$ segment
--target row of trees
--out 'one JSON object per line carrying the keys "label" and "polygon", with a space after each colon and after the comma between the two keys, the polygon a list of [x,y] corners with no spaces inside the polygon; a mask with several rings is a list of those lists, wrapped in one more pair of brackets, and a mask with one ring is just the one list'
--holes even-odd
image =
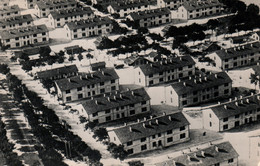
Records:
{"label": "row of trees", "polygon": [[[29,123],[32,128],[33,134],[40,140],[44,147],[36,147],[39,151],[39,157],[47,157],[42,159],[45,165],[65,165],[62,160],[62,156],[56,151],[60,151],[68,157],[78,160],[83,160],[84,156],[88,157],[90,164],[99,165],[103,165],[99,162],[101,158],[101,154],[96,150],[91,149],[88,145],[83,142],[78,136],[69,131],[70,126],[64,122],[61,122],[53,110],[43,105],[43,101],[36,93],[31,91],[27,89],[25,85],[21,84],[21,81],[15,76],[8,74],[7,76],[9,88],[15,95],[15,99],[19,102],[23,101],[21,107],[27,117]],[[59,139],[53,138],[55,134]],[[47,154],[51,152],[50,156]],[[23,100],[25,97],[26,101]]]}

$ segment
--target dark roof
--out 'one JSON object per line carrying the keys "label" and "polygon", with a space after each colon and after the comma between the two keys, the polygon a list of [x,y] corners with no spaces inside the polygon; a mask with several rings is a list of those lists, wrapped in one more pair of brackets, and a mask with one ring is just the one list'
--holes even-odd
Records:
{"label": "dark roof", "polygon": [[51,14],[54,19],[69,17],[72,16],[84,15],[87,14],[92,14],[92,15],[94,14],[90,7],[86,7],[82,8],[79,8],[67,9],[56,11],[54,11],[50,12],[50,16]]}
{"label": "dark roof", "polygon": [[148,10],[137,12],[130,13],[131,18],[135,21],[147,18],[158,17],[161,15],[164,15],[171,14],[170,10],[167,8],[157,8],[159,9]]}
{"label": "dark roof", "polygon": [[233,116],[250,111],[250,110],[255,109],[260,107],[259,94],[255,95],[236,100],[226,103],[215,106],[210,108],[220,120],[221,119],[228,117]]}
{"label": "dark roof", "polygon": [[[166,131],[178,128],[189,125],[189,123],[185,117],[181,112],[162,116],[146,120],[147,121],[137,122],[137,123],[118,128],[113,130],[119,139],[121,143],[125,143],[131,141],[137,140],[142,138],[145,137],[151,136],[156,134],[166,132]],[[144,126],[145,123],[145,128]]]}
{"label": "dark roof", "polygon": [[125,63],[129,65],[131,65],[137,61],[137,60],[142,59],[148,61],[150,61],[143,56],[135,55],[131,55],[131,56],[124,59],[124,63]]}
{"label": "dark roof", "polygon": [[144,88],[140,88],[142,89],[137,89],[129,91],[114,93],[105,97],[103,96],[98,98],[92,99],[94,100],[89,100],[82,102],[82,105],[88,114],[92,114],[94,113],[103,111],[115,108],[132,104],[140,103],[140,102],[149,100],[150,98],[146,91],[145,92]]}
{"label": "dark roof", "polygon": [[99,17],[101,18],[96,18],[85,20],[78,21],[72,22],[67,23],[68,28],[71,30],[84,28],[96,26],[101,25],[107,24],[111,24],[112,22],[112,20],[110,18],[106,17]]}
{"label": "dark roof", "polygon": [[48,30],[46,26],[47,25],[37,25],[35,26],[30,26],[16,29],[6,30],[0,31],[0,38],[3,39],[12,39],[16,37],[20,37],[29,35],[42,33],[44,32],[48,32]]}
{"label": "dark roof", "polygon": [[11,17],[5,19],[1,19],[0,22],[0,26],[6,26],[16,24],[22,23],[30,21],[33,21],[33,19],[31,15],[32,14],[28,14],[26,15],[22,15]]}
{"label": "dark roof", "polygon": [[203,2],[203,0],[199,2],[197,0],[193,0],[193,1],[184,2],[183,5],[185,9],[189,11],[193,11],[197,9],[201,9],[217,6],[222,6],[222,2],[221,4],[218,0],[204,0]]}
{"label": "dark roof", "polygon": [[127,2],[113,2],[110,4],[113,9],[116,10],[120,10],[125,9],[142,6],[149,5],[149,2],[145,0],[143,1],[139,1],[129,2],[131,1]]}
{"label": "dark roof", "polygon": [[65,52],[66,51],[77,49],[81,49],[83,48],[78,45],[72,45],[74,46],[69,46],[64,48]]}
{"label": "dark roof", "polygon": [[[186,166],[190,165],[195,166],[207,166],[212,165],[223,162],[223,161],[227,161],[230,159],[234,159],[238,157],[239,156],[235,149],[233,147],[229,142],[223,142],[197,151],[188,154],[184,154],[171,160],[169,160],[165,162],[154,164],[157,166]],[[204,154],[204,155],[201,154],[205,153]],[[190,156],[190,160],[189,158]]]}
{"label": "dark roof", "polygon": [[106,66],[106,64],[103,60],[102,62],[98,62],[90,64],[91,67],[94,68],[105,66]]}
{"label": "dark roof", "polygon": [[247,45],[238,46],[233,48],[229,48],[224,50],[219,50],[215,52],[222,60],[229,59],[234,57],[238,57],[242,55],[247,55],[253,53],[258,53],[260,50],[260,42],[253,42],[255,43],[245,44]]}
{"label": "dark roof", "polygon": [[101,82],[105,82],[105,81],[117,79],[119,78],[117,74],[114,69],[110,69],[106,68],[99,71],[98,71],[91,73],[79,75],[74,77],[57,80],[56,82],[58,86],[61,90],[62,91],[73,89],[80,87],[83,87],[89,85],[96,84]]}
{"label": "dark roof", "polygon": [[256,72],[254,73],[259,76],[260,76],[260,65],[256,65],[251,68]]}
{"label": "dark roof", "polygon": [[195,63],[193,59],[189,56],[180,56],[182,57],[178,57],[170,59],[165,60],[160,62],[156,62],[152,64],[147,64],[139,66],[142,71],[145,74],[143,75],[148,75],[157,73],[173,69],[190,65],[194,65]]}
{"label": "dark roof", "polygon": [[78,3],[74,0],[41,0],[43,1],[36,2],[36,6],[37,5],[39,9],[49,8],[51,7],[55,8],[57,6],[62,6],[74,4],[76,4]]}
{"label": "dark roof", "polygon": [[62,67],[49,70],[38,72],[37,73],[38,78],[41,79],[50,79],[48,78],[58,76],[60,75],[67,74],[71,73],[78,72],[78,69],[76,65],[69,65],[71,66],[66,66]]}
{"label": "dark roof", "polygon": [[194,77],[188,80],[181,82],[174,83],[170,85],[176,92],[179,96],[180,95],[187,93],[192,93],[193,91],[197,91],[202,90],[207,88],[211,88],[215,86],[223,85],[226,83],[231,83],[232,81],[231,79],[226,72],[219,72],[219,73],[207,75],[204,75],[200,77]]}
{"label": "dark roof", "polygon": [[20,11],[20,9],[18,5],[14,5],[12,6],[5,6],[0,8],[0,14],[4,14],[7,13]]}
{"label": "dark roof", "polygon": [[41,49],[48,50],[52,51],[50,50],[52,49],[48,46],[34,46],[32,47],[28,47],[24,48],[21,50],[15,51],[15,55],[18,55],[19,56],[23,54],[30,56],[30,55],[34,55],[39,54]]}

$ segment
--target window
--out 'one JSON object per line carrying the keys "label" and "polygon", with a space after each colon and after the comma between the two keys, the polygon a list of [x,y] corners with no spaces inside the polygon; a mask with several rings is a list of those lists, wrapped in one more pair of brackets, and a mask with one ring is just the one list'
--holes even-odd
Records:
{"label": "window", "polygon": [[194,90],[193,95],[197,95],[198,93],[199,92],[195,91]]}
{"label": "window", "polygon": [[221,164],[217,163],[213,166],[221,166],[219,165]]}
{"label": "window", "polygon": [[214,97],[217,97],[219,94],[219,92],[215,92],[214,95]]}
{"label": "window", "polygon": [[224,85],[226,88],[229,84],[230,83],[225,83]]}
{"label": "window", "polygon": [[187,100],[183,100],[185,101],[182,101],[182,105],[187,105]]}
{"label": "window", "polygon": [[78,94],[78,99],[79,99],[83,98],[83,94]]}
{"label": "window", "polygon": [[197,98],[193,98],[193,102],[198,102],[198,98],[196,97]]}
{"label": "window", "polygon": [[142,145],[141,148],[142,151],[147,149],[146,143],[145,145]]}
{"label": "window", "polygon": [[161,137],[161,133],[158,133],[158,137]]}
{"label": "window", "polygon": [[183,69],[183,67],[179,67],[179,69],[177,70],[182,71]]}
{"label": "window", "polygon": [[239,115],[235,115],[236,120],[238,117],[239,119]]}
{"label": "window", "polygon": [[16,37],[15,40],[19,40],[19,37]]}
{"label": "window", "polygon": [[179,78],[183,77],[183,73],[180,73],[179,76]]}
{"label": "window", "polygon": [[152,135],[152,138],[155,139],[156,137],[156,135]]}
{"label": "window", "polygon": [[92,95],[95,95],[95,91],[92,91]]}
{"label": "window", "polygon": [[189,65],[188,68],[192,68],[192,65]]}
{"label": "window", "polygon": [[105,93],[105,89],[100,89],[100,93]]}
{"label": "window", "polygon": [[111,121],[111,116],[107,116],[109,117],[106,117],[106,121]]}
{"label": "window", "polygon": [[146,104],[146,101],[142,101],[141,104],[144,105]]}
{"label": "window", "polygon": [[183,127],[180,127],[180,131],[181,131],[185,130],[185,126],[181,126]]}
{"label": "window", "polygon": [[209,126],[212,127],[212,122],[209,122]]}
{"label": "window", "polygon": [[127,146],[129,146],[133,144],[132,140],[131,142],[130,140],[128,143],[127,141]]}
{"label": "window", "polygon": [[111,112],[110,110],[106,110],[105,113],[107,114]]}
{"label": "window", "polygon": [[168,138],[167,139],[167,143],[172,142],[174,140],[172,139],[174,138],[170,137]]}
{"label": "window", "polygon": [[98,116],[98,112],[94,113],[91,115],[94,117]]}
{"label": "window", "polygon": [[172,134],[172,130],[168,130],[167,133],[167,135]]}
{"label": "window", "polygon": [[149,85],[152,85],[153,84],[153,80],[151,80],[150,82],[149,80]]}
{"label": "window", "polygon": [[155,142],[153,142],[153,147],[157,147],[157,143]]}
{"label": "window", "polygon": [[161,79],[160,77],[159,82],[163,82],[164,81],[162,77]]}
{"label": "window", "polygon": [[66,101],[71,101],[71,97],[69,96],[70,97],[66,97]]}
{"label": "window", "polygon": [[230,160],[229,158],[228,163],[233,163],[234,162],[233,158],[231,159]]}
{"label": "window", "polygon": [[151,74],[150,73],[149,78],[153,77],[153,74]]}
{"label": "window", "polygon": [[186,135],[187,134],[183,133],[181,134],[180,135],[180,139],[182,139],[186,137]]}
{"label": "window", "polygon": [[69,94],[70,92],[70,90],[66,90],[66,94]]}
{"label": "window", "polygon": [[223,128],[224,130],[228,129],[228,124],[224,125],[223,124]]}
{"label": "window", "polygon": [[78,87],[80,88],[77,88],[77,91],[82,91],[82,87]]}
{"label": "window", "polygon": [[130,115],[134,115],[135,114],[135,110],[131,110],[130,113]]}
{"label": "window", "polygon": [[146,141],[146,137],[142,138],[141,137],[141,142],[145,142]]}
{"label": "window", "polygon": [[111,80],[111,84],[115,83],[115,80]]}
{"label": "window", "polygon": [[18,43],[16,43],[16,46],[19,47],[21,45]]}
{"label": "window", "polygon": [[145,108],[144,106],[142,109],[142,112],[146,112],[147,110],[146,106]]}
{"label": "window", "polygon": [[228,121],[228,117],[226,118],[225,119],[224,117],[223,122],[227,122]]}
{"label": "window", "polygon": [[163,72],[159,72],[159,75],[163,75]]}
{"label": "window", "polygon": [[182,94],[182,98],[188,97],[187,96],[187,94]]}
{"label": "window", "polygon": [[228,94],[229,93],[229,89],[225,89],[227,90],[224,90],[224,94]]}
{"label": "window", "polygon": [[127,150],[128,154],[133,154],[133,149],[129,149]]}
{"label": "window", "polygon": [[74,35],[74,38],[77,38],[77,35]]}
{"label": "window", "polygon": [[116,90],[116,86],[112,86],[111,89],[112,91]]}
{"label": "window", "polygon": [[104,82],[100,82],[100,86],[103,86],[104,84]]}

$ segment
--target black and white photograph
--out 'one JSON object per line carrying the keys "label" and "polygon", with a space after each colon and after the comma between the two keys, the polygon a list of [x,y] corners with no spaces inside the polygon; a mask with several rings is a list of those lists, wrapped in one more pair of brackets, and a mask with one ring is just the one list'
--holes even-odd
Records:
{"label": "black and white photograph", "polygon": [[260,166],[260,0],[0,0],[0,166]]}

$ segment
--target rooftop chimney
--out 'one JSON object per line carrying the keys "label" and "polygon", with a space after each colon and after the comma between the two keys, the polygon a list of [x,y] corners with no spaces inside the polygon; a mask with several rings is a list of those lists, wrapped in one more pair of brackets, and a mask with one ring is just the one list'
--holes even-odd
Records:
{"label": "rooftop chimney", "polygon": [[144,124],[143,122],[143,127],[146,128],[145,122]]}
{"label": "rooftop chimney", "polygon": [[183,85],[186,86],[186,82],[183,82]]}
{"label": "rooftop chimney", "polygon": [[238,102],[235,102],[235,105],[238,106]]}
{"label": "rooftop chimney", "polygon": [[168,118],[171,122],[172,121],[172,117],[170,116],[168,116]]}
{"label": "rooftop chimney", "polygon": [[218,153],[219,152],[219,148],[216,146],[215,145],[215,149]]}
{"label": "rooftop chimney", "polygon": [[127,126],[127,123],[124,123],[124,126]]}
{"label": "rooftop chimney", "polygon": [[131,91],[131,93],[134,97],[134,91]]}
{"label": "rooftop chimney", "polygon": [[110,97],[107,97],[107,99],[110,103]]}
{"label": "rooftop chimney", "polygon": [[132,132],[132,127],[129,127],[129,131]]}
{"label": "rooftop chimney", "polygon": [[229,98],[229,102],[232,102],[232,98]]}
{"label": "rooftop chimney", "polygon": [[95,99],[95,104],[98,105],[98,101],[96,100]]}
{"label": "rooftop chimney", "polygon": [[205,156],[205,152],[203,151],[201,151],[201,154],[204,158]]}
{"label": "rooftop chimney", "polygon": [[146,119],[148,118],[144,117],[144,121],[148,120]]}
{"label": "rooftop chimney", "polygon": [[163,116],[166,116],[166,114],[167,113],[163,112]]}
{"label": "rooftop chimney", "polygon": [[140,121],[140,119],[137,119],[138,124]]}
{"label": "rooftop chimney", "polygon": [[247,97],[246,102],[249,103],[250,103],[249,99]]}
{"label": "rooftop chimney", "polygon": [[155,122],[158,126],[159,123],[158,118],[157,120],[156,118]]}
{"label": "rooftop chimney", "polygon": [[224,105],[224,108],[227,109],[227,105]]}

